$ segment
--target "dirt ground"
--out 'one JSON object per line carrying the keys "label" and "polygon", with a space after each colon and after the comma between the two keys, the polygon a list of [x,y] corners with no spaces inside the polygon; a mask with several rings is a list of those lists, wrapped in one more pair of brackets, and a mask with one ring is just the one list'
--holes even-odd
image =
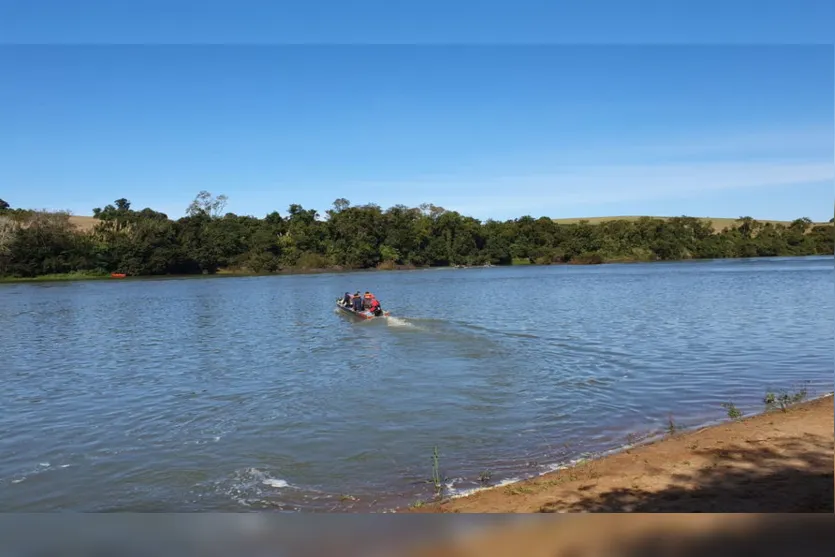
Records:
{"label": "dirt ground", "polygon": [[835,508],[833,437],[833,397],[829,396],[792,407],[785,412],[779,410],[695,431],[674,434],[656,442],[519,483],[478,492],[469,496],[401,511],[412,513],[490,513],[669,512],[739,513],[788,512],[833,512]]}

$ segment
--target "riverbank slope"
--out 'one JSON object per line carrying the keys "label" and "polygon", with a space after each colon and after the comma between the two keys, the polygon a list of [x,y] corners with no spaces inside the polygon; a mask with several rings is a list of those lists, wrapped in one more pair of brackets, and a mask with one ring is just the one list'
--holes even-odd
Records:
{"label": "riverbank slope", "polygon": [[468,496],[401,511],[406,512],[514,513],[555,512],[833,512],[835,505],[833,489],[834,439],[833,396],[828,396],[788,408],[786,412],[778,410],[694,431],[677,433],[656,442],[511,485],[477,492]]}

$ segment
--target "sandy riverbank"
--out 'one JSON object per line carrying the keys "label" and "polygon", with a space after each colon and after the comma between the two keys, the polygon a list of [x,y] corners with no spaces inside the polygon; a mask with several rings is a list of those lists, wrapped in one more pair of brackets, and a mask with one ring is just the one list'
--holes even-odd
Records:
{"label": "sandy riverbank", "polygon": [[792,407],[785,412],[779,410],[690,432],[677,433],[656,442],[511,485],[477,492],[469,496],[401,511],[405,512],[432,513],[637,512],[833,512],[835,505],[833,490],[834,444],[833,396],[829,396]]}

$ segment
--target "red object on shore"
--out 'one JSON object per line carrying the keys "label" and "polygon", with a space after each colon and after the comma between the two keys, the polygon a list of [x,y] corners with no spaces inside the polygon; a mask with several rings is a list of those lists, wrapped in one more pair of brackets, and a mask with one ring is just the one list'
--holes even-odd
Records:
{"label": "red object on shore", "polygon": [[114,278],[125,278],[126,276],[126,274],[120,273],[111,273],[111,277]]}

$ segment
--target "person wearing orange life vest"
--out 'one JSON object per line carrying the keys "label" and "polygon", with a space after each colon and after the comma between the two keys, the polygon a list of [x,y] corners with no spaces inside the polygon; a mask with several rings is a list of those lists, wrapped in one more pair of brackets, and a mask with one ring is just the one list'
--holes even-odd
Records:
{"label": "person wearing orange life vest", "polygon": [[376,298],[372,298],[371,304],[369,310],[376,316],[380,316],[383,312],[379,302]]}
{"label": "person wearing orange life vest", "polygon": [[363,298],[363,309],[367,310],[370,309],[372,301],[374,300],[374,296],[368,291],[366,291]]}

